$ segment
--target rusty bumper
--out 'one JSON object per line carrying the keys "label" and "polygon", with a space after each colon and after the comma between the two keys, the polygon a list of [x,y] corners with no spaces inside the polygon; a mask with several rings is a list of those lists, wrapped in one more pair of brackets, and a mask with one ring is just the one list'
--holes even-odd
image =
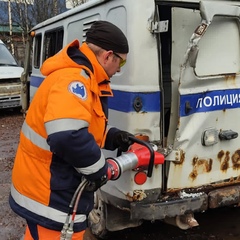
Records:
{"label": "rusty bumper", "polygon": [[150,221],[163,219],[166,217],[173,217],[177,216],[182,215],[189,212],[201,212],[206,210],[210,208],[215,208],[234,205],[240,203],[240,186],[229,186],[231,187],[226,187],[213,190],[208,193],[204,193],[200,196],[183,198],[166,201],[160,202],[150,203],[132,202],[130,205],[130,211],[131,219],[136,220],[134,219],[152,220]]}
{"label": "rusty bumper", "polygon": [[185,214],[187,212],[194,212],[205,211],[208,207],[208,197],[205,193],[201,195],[202,196],[180,199],[176,199],[157,203],[143,204],[140,202],[135,202],[130,204],[131,218],[133,219],[137,219],[152,220],[150,221],[163,219],[166,217],[174,217],[176,216]]}
{"label": "rusty bumper", "polygon": [[240,202],[240,186],[230,186],[225,188],[217,189],[212,191],[208,194],[209,198],[208,202],[209,204],[209,208],[215,208],[237,204]]}

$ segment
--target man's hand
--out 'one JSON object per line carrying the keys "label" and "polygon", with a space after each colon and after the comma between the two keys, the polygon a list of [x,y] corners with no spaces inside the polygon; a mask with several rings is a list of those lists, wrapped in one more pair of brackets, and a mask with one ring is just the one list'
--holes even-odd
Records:
{"label": "man's hand", "polygon": [[107,175],[102,176],[101,178],[94,181],[88,181],[88,182],[85,187],[86,192],[87,191],[91,191],[92,192],[96,191],[102,186],[107,183],[108,179]]}
{"label": "man's hand", "polygon": [[119,131],[115,133],[113,139],[113,143],[116,148],[120,148],[120,150],[124,151],[122,152],[126,152],[128,150],[129,146],[133,144],[132,140],[128,137],[130,136],[134,136],[130,133],[125,131]]}

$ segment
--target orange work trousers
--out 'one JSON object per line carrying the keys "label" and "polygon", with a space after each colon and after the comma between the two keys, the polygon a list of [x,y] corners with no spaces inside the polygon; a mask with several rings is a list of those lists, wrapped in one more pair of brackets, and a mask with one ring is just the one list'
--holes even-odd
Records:
{"label": "orange work trousers", "polygon": [[[37,225],[37,229],[39,238],[39,240],[59,240],[60,238],[60,234],[62,234],[58,231],[48,229],[41,226]],[[85,231],[81,231],[81,232],[74,233],[72,237],[72,240],[83,240],[84,235]],[[24,240],[34,240],[31,235],[28,226],[27,226],[24,238]]]}

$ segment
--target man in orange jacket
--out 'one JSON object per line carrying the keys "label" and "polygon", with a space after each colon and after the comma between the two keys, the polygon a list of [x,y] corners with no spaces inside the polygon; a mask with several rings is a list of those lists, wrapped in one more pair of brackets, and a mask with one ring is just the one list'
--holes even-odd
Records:
{"label": "man in orange jacket", "polygon": [[108,97],[112,96],[109,79],[125,64],[129,49],[127,39],[121,30],[110,22],[102,21],[96,21],[87,32],[86,42],[80,46],[77,40],[73,41],[58,53],[44,62],[41,71],[46,77],[37,91],[30,106],[21,130],[20,140],[12,173],[12,184],[9,202],[12,209],[28,221],[24,240],[33,240],[60,239],[61,231],[69,213],[69,205],[76,190],[82,181],[83,177],[90,182],[83,193],[77,207],[73,229],[74,233],[72,239],[83,239],[83,235],[87,225],[87,217],[93,206],[94,191],[106,183],[108,167],[101,149],[113,150],[117,148],[126,151],[131,143],[129,139],[130,133],[108,126]]}

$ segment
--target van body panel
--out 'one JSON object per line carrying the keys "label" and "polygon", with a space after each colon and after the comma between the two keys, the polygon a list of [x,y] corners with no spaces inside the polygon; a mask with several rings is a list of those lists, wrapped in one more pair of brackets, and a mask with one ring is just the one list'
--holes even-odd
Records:
{"label": "van body panel", "polygon": [[[50,56],[46,49],[49,49],[47,44],[52,41],[52,49],[56,45],[53,40],[58,39],[63,46],[77,38],[81,44],[86,40],[86,32],[96,20],[107,20],[121,28],[128,38],[130,49],[126,65],[110,79],[114,97],[109,99],[109,124],[139,136],[146,136],[149,140],[165,158],[164,164],[154,164],[152,176],[147,178],[143,184],[137,184],[135,178],[138,172],[148,172],[146,167],[125,171],[116,181],[110,181],[97,192],[96,216],[101,216],[99,220],[101,227],[114,231],[141,224],[141,220],[150,220],[185,217],[188,213],[200,212],[212,208],[237,204],[240,200],[239,174],[240,170],[240,148],[238,143],[240,128],[236,123],[240,113],[240,86],[239,79],[240,59],[239,18],[240,1],[208,1],[188,0],[184,1],[172,0],[142,0],[140,4],[133,0],[114,0],[104,1],[94,0],[39,24],[31,30],[36,34],[33,40],[33,65],[30,80],[30,100],[45,77],[41,75],[40,68],[46,56]],[[105,157],[117,157],[117,151],[104,151]],[[56,47],[51,54],[61,50]],[[116,221],[114,213],[119,217]],[[100,236],[99,232],[93,232]]]}

